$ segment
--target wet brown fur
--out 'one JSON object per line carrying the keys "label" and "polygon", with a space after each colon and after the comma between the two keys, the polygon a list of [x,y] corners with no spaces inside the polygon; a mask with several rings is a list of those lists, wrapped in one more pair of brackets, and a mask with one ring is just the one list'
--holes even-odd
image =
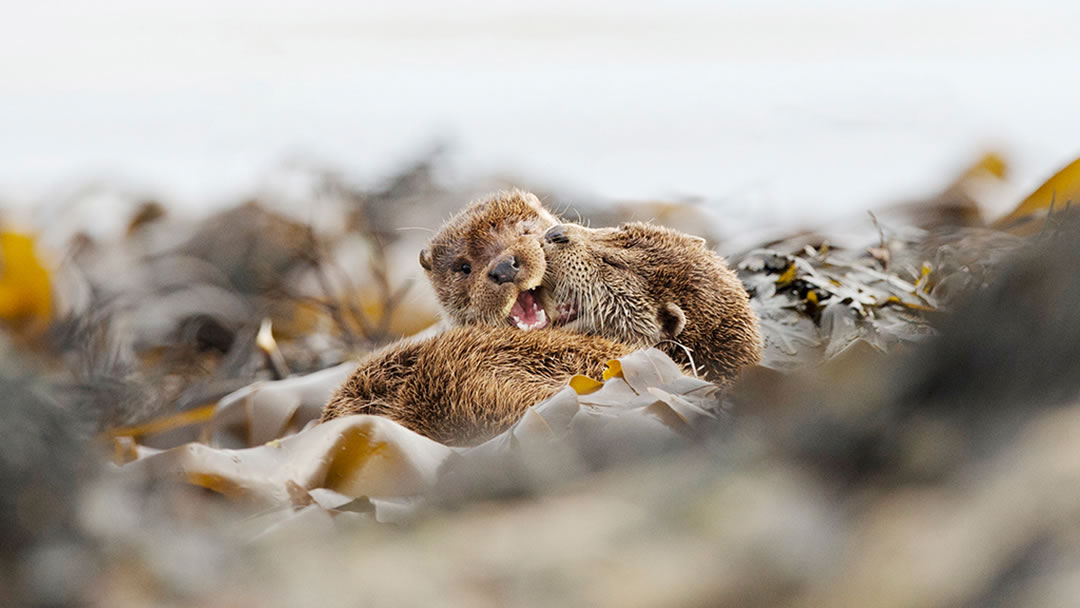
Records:
{"label": "wet brown fur", "polygon": [[562,329],[601,336],[637,347],[656,345],[679,363],[689,362],[682,345],[690,350],[695,364],[705,372],[705,378],[722,385],[731,381],[742,368],[760,361],[761,345],[757,319],[750,308],[748,294],[734,272],[701,239],[659,226],[636,222],[613,228],[592,229],[572,224],[562,225],[560,239],[543,241],[547,267],[542,299],[558,325],[556,309],[560,303],[574,303],[579,318],[564,325]]}
{"label": "wet brown fur", "polygon": [[[423,340],[399,342],[368,357],[325,407],[322,420],[359,413],[385,416],[423,435],[450,445],[472,445],[497,434],[515,423],[528,408],[558,392],[575,373],[599,378],[606,361],[641,347],[657,344],[681,364],[689,360],[674,340],[692,349],[694,360],[712,381],[726,383],[743,367],[760,359],[760,338],[746,292],[732,271],[697,238],[649,224],[628,224],[616,229],[592,229],[570,224],[563,225],[564,242],[551,242],[542,235],[559,222],[533,195],[515,190],[474,202],[447,222],[419,257],[450,320],[457,327]],[[509,311],[521,290],[542,286],[540,298],[550,319],[555,319],[559,302],[575,302],[580,316],[560,329],[521,331],[508,322]],[[486,273],[508,254],[519,260],[519,274],[512,283],[497,285]],[[464,262],[472,267],[468,274],[460,269]]]}
{"label": "wet brown fur", "polygon": [[[544,258],[538,238],[548,228],[558,223],[558,219],[543,207],[535,195],[519,190],[511,190],[472,202],[443,225],[420,255],[420,262],[432,284],[446,316],[455,325],[477,324],[493,326],[510,325],[509,313],[520,292],[537,287],[541,282],[545,269]],[[500,285],[489,278],[489,271],[512,255],[520,268],[513,282]],[[471,271],[462,271],[466,263]]]}
{"label": "wet brown fur", "polygon": [[515,328],[458,327],[424,340],[397,343],[369,356],[335,394],[323,411],[322,421],[352,414],[369,414],[385,416],[420,434],[449,445],[473,445],[504,431],[520,418],[529,407],[555,394],[575,373],[599,378],[608,360],[627,354],[634,349],[599,337],[579,335],[551,329],[524,332]]}

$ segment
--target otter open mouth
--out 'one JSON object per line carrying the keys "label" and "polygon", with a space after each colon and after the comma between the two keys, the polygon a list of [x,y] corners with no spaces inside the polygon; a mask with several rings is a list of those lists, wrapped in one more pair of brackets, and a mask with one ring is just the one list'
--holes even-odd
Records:
{"label": "otter open mouth", "polygon": [[510,311],[510,322],[520,329],[525,330],[543,329],[548,326],[549,320],[539,301],[539,288],[528,290],[520,292]]}
{"label": "otter open mouth", "polygon": [[575,304],[569,303],[562,303],[557,306],[553,322],[554,325],[558,326],[567,324],[577,319],[578,315],[578,310]]}

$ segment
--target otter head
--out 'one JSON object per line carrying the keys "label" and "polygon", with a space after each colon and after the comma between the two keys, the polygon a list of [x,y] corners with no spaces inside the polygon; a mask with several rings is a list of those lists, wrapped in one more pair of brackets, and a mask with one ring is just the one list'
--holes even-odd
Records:
{"label": "otter head", "polygon": [[601,335],[630,345],[649,346],[663,340],[676,338],[685,329],[686,317],[680,304],[668,288],[673,280],[669,275],[682,273],[685,248],[703,248],[703,240],[660,227],[633,222],[616,228],[593,229],[574,224],[561,224],[549,228],[542,238],[547,267],[544,283],[543,303],[549,311],[553,324],[576,332]]}
{"label": "otter head", "polygon": [[541,238],[547,267],[543,283],[542,300],[554,325],[581,333],[593,334],[634,346],[658,345],[678,362],[690,363],[690,351],[695,366],[700,366],[713,382],[724,383],[732,380],[741,368],[759,362],[761,347],[757,320],[749,305],[748,293],[732,270],[699,238],[663,227],[642,223],[629,223],[616,228],[593,229],[569,223],[550,227]]}
{"label": "otter head", "polygon": [[537,293],[546,268],[539,237],[550,227],[558,223],[557,218],[544,208],[534,194],[513,190],[475,201],[444,224],[421,253],[419,260],[434,288],[446,316],[455,325],[481,325],[499,326],[508,324],[524,329],[540,329],[550,324]]}

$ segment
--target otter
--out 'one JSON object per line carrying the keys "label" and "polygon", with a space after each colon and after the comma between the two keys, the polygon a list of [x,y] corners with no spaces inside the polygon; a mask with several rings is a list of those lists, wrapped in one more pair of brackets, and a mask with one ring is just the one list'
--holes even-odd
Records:
{"label": "otter", "polygon": [[419,261],[433,286],[449,325],[513,326],[525,330],[543,329],[551,323],[545,311],[540,305],[537,292],[545,272],[545,262],[540,239],[546,230],[559,223],[558,218],[544,207],[534,194],[512,189],[475,201],[447,221],[419,255]]}
{"label": "otter", "polygon": [[759,363],[762,349],[757,319],[750,307],[748,293],[735,274],[718,255],[706,247],[704,240],[671,229],[636,221],[613,228],[594,229],[574,224],[558,224],[549,228],[541,238],[546,268],[539,297],[554,327],[579,333],[600,336],[639,348],[655,345],[684,366],[692,360],[712,383],[729,384],[742,368]]}
{"label": "otter", "polygon": [[636,347],[658,346],[679,363],[701,365],[707,379],[722,385],[730,382],[741,368],[760,362],[761,344],[757,320],[749,306],[747,293],[733,271],[697,237],[645,223],[630,223],[618,228],[593,229],[561,222],[533,195],[518,189],[475,201],[449,220],[435,235],[419,257],[451,325],[483,325],[534,330],[554,325],[576,333],[595,335]]}
{"label": "otter", "polygon": [[420,434],[448,445],[475,445],[511,427],[531,406],[555,394],[577,373],[600,378],[607,361],[630,353],[634,348],[598,337],[571,333],[555,329],[525,332],[512,327],[462,326],[425,339],[398,342],[370,355],[336,392],[323,410],[321,422],[352,414],[369,414],[387,417]]}
{"label": "otter", "polygon": [[721,385],[730,382],[741,368],[760,360],[760,337],[745,289],[727,265],[698,238],[642,222],[598,230],[561,222],[532,195],[515,189],[474,202],[449,220],[419,256],[453,328],[425,339],[399,342],[371,355],[335,394],[323,412],[322,421],[358,413],[382,415],[435,440],[454,445],[472,445],[507,429],[531,406],[552,395],[575,374],[600,376],[606,361],[655,344],[685,367],[692,360],[702,366],[708,379]]}

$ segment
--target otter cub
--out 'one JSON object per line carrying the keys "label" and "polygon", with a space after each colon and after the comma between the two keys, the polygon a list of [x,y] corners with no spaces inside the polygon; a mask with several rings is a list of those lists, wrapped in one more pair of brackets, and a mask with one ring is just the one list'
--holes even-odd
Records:
{"label": "otter cub", "polygon": [[546,270],[539,237],[550,227],[558,224],[558,219],[541,205],[535,195],[517,189],[473,202],[446,222],[418,258],[435,290],[444,312],[453,325],[515,326],[527,330],[547,327],[549,320],[537,297],[537,291]]}
{"label": "otter cub", "polygon": [[658,344],[679,363],[688,363],[684,350],[669,339],[690,348],[695,363],[705,369],[708,379],[723,384],[731,380],[740,368],[759,362],[761,348],[757,321],[748,305],[748,296],[736,276],[700,239],[661,227],[636,222],[617,229],[593,229],[562,223],[532,195],[516,189],[473,202],[446,222],[419,257],[447,316],[453,325],[483,325],[531,330],[560,325],[573,332],[597,335],[637,347]]}
{"label": "otter cub", "polygon": [[559,224],[548,229],[542,238],[546,262],[541,299],[555,326],[575,332],[598,335],[636,347],[656,345],[679,363],[689,363],[682,345],[691,351],[694,363],[705,370],[707,379],[720,384],[730,382],[741,368],[760,362],[761,339],[756,318],[749,305],[749,296],[734,272],[701,239],[670,229],[644,223],[629,223],[616,228],[593,229],[573,224]]}
{"label": "otter cub", "polygon": [[529,407],[557,392],[575,373],[599,377],[606,361],[657,343],[678,362],[687,363],[684,351],[672,341],[686,345],[713,382],[727,383],[741,367],[760,360],[760,339],[746,293],[732,271],[697,238],[648,224],[629,224],[616,229],[591,229],[559,222],[533,195],[517,190],[475,202],[449,220],[419,256],[450,321],[459,326],[427,339],[399,342],[368,357],[325,407],[322,420],[360,413],[384,415],[419,433],[445,443],[460,445],[474,444],[509,428]]}
{"label": "otter cub", "polygon": [[372,414],[387,417],[420,434],[449,445],[473,445],[508,429],[533,405],[555,394],[577,373],[599,378],[607,361],[627,354],[635,349],[599,337],[573,334],[554,329],[526,332],[510,327],[456,327],[425,340],[403,341],[389,346],[369,356],[336,392],[323,411],[321,422],[352,414]]}

